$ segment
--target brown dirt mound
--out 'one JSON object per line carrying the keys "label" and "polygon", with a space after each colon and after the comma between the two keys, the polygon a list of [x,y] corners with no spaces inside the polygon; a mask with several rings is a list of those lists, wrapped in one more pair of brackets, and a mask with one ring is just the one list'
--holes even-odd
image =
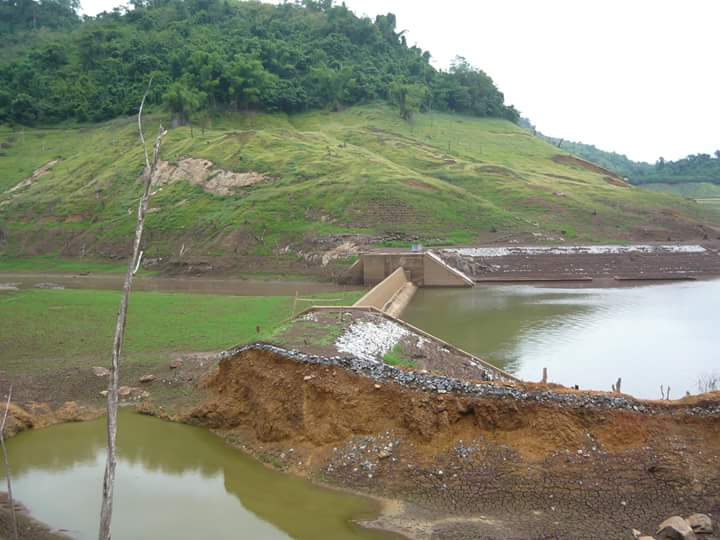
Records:
{"label": "brown dirt mound", "polygon": [[238,188],[246,188],[267,180],[265,175],[255,172],[239,173],[216,168],[212,162],[208,160],[191,158],[185,158],[176,163],[172,163],[165,161],[160,161],[152,184],[157,187],[184,180],[200,187],[206,192],[222,196],[236,195]]}
{"label": "brown dirt mound", "polygon": [[551,159],[557,163],[574,167],[578,167],[583,169],[614,178],[622,182],[622,179],[614,173],[597,165],[573,156],[563,155],[556,155]]}
{"label": "brown dirt mound", "polygon": [[[685,415],[690,404],[679,403],[650,415],[626,410],[575,408],[548,402],[509,398],[476,398],[432,393],[375,381],[334,366],[302,364],[267,351],[250,350],[233,359],[224,359],[207,380],[208,400],[189,415],[187,421],[205,424],[281,467],[366,492],[410,500],[426,510],[446,516],[482,516],[492,519],[493,530],[479,521],[465,520],[453,538],[536,538],[539,530],[549,538],[621,538],[634,527],[650,529],[669,514],[711,509],[720,504],[720,425],[716,417]],[[505,533],[497,537],[498,525]]]}
{"label": "brown dirt mound", "polygon": [[492,165],[484,165],[475,167],[475,170],[480,173],[492,174],[517,179],[523,179],[516,172],[508,168],[500,166]]}
{"label": "brown dirt mound", "polygon": [[405,184],[413,188],[425,191],[437,191],[436,187],[422,181],[418,180],[406,180]]}
{"label": "brown dirt mound", "polygon": [[618,179],[617,177],[605,176],[603,178],[607,183],[618,187],[622,187],[627,188],[631,187],[629,183],[628,183],[623,180]]}

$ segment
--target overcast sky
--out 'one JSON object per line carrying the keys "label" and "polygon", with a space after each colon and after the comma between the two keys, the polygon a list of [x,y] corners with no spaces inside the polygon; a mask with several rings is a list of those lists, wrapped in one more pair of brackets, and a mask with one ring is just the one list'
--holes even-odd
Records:
{"label": "overcast sky", "polygon": [[[624,153],[634,159],[654,162],[660,155],[669,160],[700,152],[712,153],[720,147],[720,0],[346,0],[346,4],[358,14],[396,13],[399,30],[407,30],[407,41],[431,52],[435,67],[446,68],[457,53],[488,73],[511,102],[544,133]],[[114,0],[81,0],[84,13],[93,14],[126,2]]]}

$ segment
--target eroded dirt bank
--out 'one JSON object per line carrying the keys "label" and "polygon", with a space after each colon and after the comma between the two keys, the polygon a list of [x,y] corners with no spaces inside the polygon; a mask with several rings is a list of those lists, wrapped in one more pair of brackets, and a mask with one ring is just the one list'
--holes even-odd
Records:
{"label": "eroded dirt bank", "polygon": [[[704,241],[697,244],[655,243],[621,246],[570,246],[559,246],[505,245],[443,249],[438,253],[447,263],[459,269],[476,281],[513,281],[594,279],[593,285],[617,285],[616,277],[622,280],[651,280],[655,279],[706,278],[720,276],[720,241]],[[602,283],[603,279],[612,283]]]}
{"label": "eroded dirt bank", "polygon": [[[50,529],[48,526],[36,520],[30,515],[29,510],[15,499],[14,503],[17,522],[19,539],[24,540],[71,540],[72,537],[67,535],[60,531]],[[0,491],[0,538],[6,539],[10,539],[14,538],[14,533],[11,510],[7,493]]]}
{"label": "eroded dirt bank", "polygon": [[418,538],[625,538],[633,528],[649,530],[669,514],[720,511],[720,394],[668,403],[637,401],[627,396],[573,392],[558,388],[458,381],[385,366],[375,367],[346,359],[292,356],[272,347],[248,347],[226,356],[204,382],[208,399],[182,418],[186,421],[206,425],[271,465],[336,485],[411,503],[403,510],[382,518],[379,523]]}

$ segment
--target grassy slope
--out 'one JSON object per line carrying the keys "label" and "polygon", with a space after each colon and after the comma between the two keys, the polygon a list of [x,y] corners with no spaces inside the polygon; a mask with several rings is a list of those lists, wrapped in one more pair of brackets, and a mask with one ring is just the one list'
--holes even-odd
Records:
{"label": "grassy slope", "polygon": [[698,201],[709,213],[713,213],[717,216],[716,220],[720,220],[720,185],[708,183],[686,183],[674,184],[651,183],[640,186],[650,191],[665,193],[669,193],[692,199],[698,199]]}
{"label": "grassy slope", "polygon": [[[121,262],[115,263],[103,261],[90,260],[86,258],[80,259],[67,259],[59,257],[49,256],[36,256],[29,258],[24,258],[4,257],[0,258],[0,272],[24,273],[29,272],[76,273],[90,272],[97,273],[125,273],[128,265]],[[148,275],[152,273],[140,269],[137,275]]]}
{"label": "grassy slope", "polygon": [[[441,114],[420,114],[412,125],[399,119],[396,113],[383,105],[351,108],[340,113],[314,112],[295,116],[254,114],[218,118],[205,134],[185,128],[171,130],[163,146],[163,158],[172,161],[188,156],[206,158],[229,170],[265,172],[274,179],[232,197],[214,196],[184,182],[172,184],[153,196],[152,207],[158,210],[148,216],[148,256],[173,254],[184,242],[209,255],[227,255],[234,251],[264,256],[306,236],[350,232],[373,234],[400,232],[419,236],[426,242],[468,243],[496,228],[500,233],[561,233],[587,241],[624,240],[632,229],[648,223],[660,208],[695,219],[704,217],[699,206],[674,196],[609,185],[598,173],[552,161],[558,150],[506,121]],[[138,194],[142,159],[133,119],[120,119],[100,125],[64,129],[12,131],[0,128],[0,153],[0,225],[9,235],[6,254],[77,252],[83,247],[100,254],[125,245],[134,225],[133,207]],[[49,174],[11,195],[5,191],[31,175],[35,169],[53,159],[62,158]],[[154,131],[159,117],[147,121],[148,131]]]}
{"label": "grassy slope", "polygon": [[643,189],[659,192],[671,193],[690,198],[716,198],[720,197],[720,185],[702,182],[698,183],[689,182],[687,183],[669,184],[663,183],[654,183],[642,185]]}

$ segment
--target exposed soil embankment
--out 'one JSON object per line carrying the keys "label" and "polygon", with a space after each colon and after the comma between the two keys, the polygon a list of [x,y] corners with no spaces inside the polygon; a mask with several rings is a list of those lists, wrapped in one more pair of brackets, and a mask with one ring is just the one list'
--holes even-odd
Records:
{"label": "exposed soil embankment", "polygon": [[541,386],[470,382],[368,363],[350,358],[328,358],[291,353],[269,345],[241,348],[225,356],[206,382],[209,399],[190,414],[186,420],[207,425],[274,465],[338,485],[381,496],[401,499],[412,503],[409,513],[381,519],[380,524],[423,538],[624,538],[636,527],[649,530],[668,514],[720,510],[720,396],[712,395],[669,403],[636,401],[628,396],[575,392]]}
{"label": "exposed soil embankment", "polygon": [[[71,536],[67,535],[60,531],[52,530],[44,524],[32,518],[27,508],[16,500],[14,500],[15,514],[17,522],[18,536],[19,540],[71,540]],[[14,531],[9,498],[6,492],[0,491],[0,538],[14,539]]]}
{"label": "exposed soil embankment", "polygon": [[[91,420],[102,415],[104,411],[99,408],[94,408],[81,405],[73,401],[69,401],[54,409],[48,403],[30,402],[22,407],[11,403],[9,408],[5,433],[8,438],[29,429],[40,428],[67,422],[75,422]],[[2,409],[3,414],[6,407],[3,404]]]}
{"label": "exposed soil embankment", "polygon": [[701,245],[668,244],[653,244],[621,246],[493,246],[474,248],[456,248],[443,250],[439,253],[445,261],[467,274],[476,281],[521,281],[589,278],[654,280],[658,279],[699,278],[720,276],[720,243],[705,243]]}

